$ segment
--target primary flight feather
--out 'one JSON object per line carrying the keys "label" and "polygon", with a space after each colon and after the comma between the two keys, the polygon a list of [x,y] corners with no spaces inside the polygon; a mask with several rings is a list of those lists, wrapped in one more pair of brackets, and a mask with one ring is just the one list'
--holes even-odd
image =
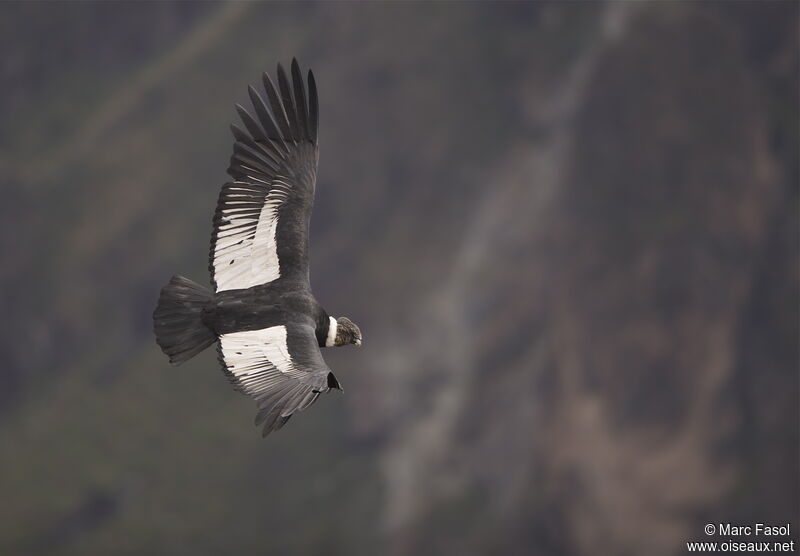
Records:
{"label": "primary flight feather", "polygon": [[318,156],[318,101],[316,85],[312,72],[308,72],[308,93],[297,61],[293,59],[290,77],[279,63],[277,70],[277,88],[268,74],[262,74],[266,101],[252,85],[248,89],[256,117],[239,105],[235,106],[245,128],[230,126],[235,140],[228,173],[234,180],[223,185],[214,217],[209,262],[213,292],[183,276],[174,276],[162,290],[153,318],[157,342],[174,365],[184,362],[217,341],[219,359],[227,376],[238,390],[256,399],[259,409],[255,423],[262,426],[263,436],[282,427],[293,414],[310,406],[320,394],[341,386],[322,358],[320,348],[362,343],[360,329],[346,317],[333,318],[322,308],[311,292],[309,277],[308,236],[314,197]]}

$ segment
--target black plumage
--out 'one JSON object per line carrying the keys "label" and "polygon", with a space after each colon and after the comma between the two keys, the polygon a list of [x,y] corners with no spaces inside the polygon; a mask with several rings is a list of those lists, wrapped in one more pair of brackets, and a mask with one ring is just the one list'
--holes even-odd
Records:
{"label": "black plumage", "polygon": [[308,71],[308,96],[298,62],[293,59],[290,78],[279,63],[277,70],[277,90],[268,74],[262,75],[267,102],[252,85],[247,89],[256,117],[239,105],[235,106],[244,127],[230,126],[235,141],[227,172],[234,180],[222,186],[214,216],[209,265],[214,292],[178,275],[163,288],[153,317],[157,342],[173,364],[181,364],[216,341],[223,370],[238,390],[253,397],[260,408],[255,422],[263,426],[263,435],[280,428],[295,413],[311,405],[320,394],[341,386],[324,361],[319,348],[336,345],[361,344],[361,330],[347,318],[334,319],[321,307],[311,292],[309,276],[308,236],[316,182],[319,112],[316,84],[312,73]]}

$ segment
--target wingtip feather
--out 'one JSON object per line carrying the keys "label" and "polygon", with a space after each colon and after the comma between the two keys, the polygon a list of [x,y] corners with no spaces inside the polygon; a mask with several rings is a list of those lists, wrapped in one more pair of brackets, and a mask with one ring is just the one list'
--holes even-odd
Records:
{"label": "wingtip feather", "polygon": [[309,69],[307,78],[309,91],[309,125],[312,143],[316,146],[318,143],[319,111],[319,107],[318,96],[315,78],[313,72]]}
{"label": "wingtip feather", "polygon": [[297,142],[301,140],[300,130],[299,126],[295,100],[293,97],[289,79],[281,63],[277,63],[277,67],[278,83],[284,109],[288,118],[288,122],[291,129],[293,141]]}
{"label": "wingtip feather", "polygon": [[313,143],[308,122],[308,110],[304,82],[300,67],[295,57],[292,62],[291,68],[292,76],[292,81],[294,96],[296,113],[298,121],[298,125],[302,139],[306,140]]}

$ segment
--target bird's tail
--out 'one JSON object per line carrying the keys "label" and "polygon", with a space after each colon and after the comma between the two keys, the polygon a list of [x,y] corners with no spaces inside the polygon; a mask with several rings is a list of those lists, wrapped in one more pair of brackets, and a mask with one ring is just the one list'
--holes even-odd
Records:
{"label": "bird's tail", "polygon": [[153,314],[155,335],[157,342],[172,364],[177,365],[189,359],[209,346],[216,340],[216,336],[212,330],[208,328],[202,320],[203,309],[212,298],[212,293],[206,288],[182,276],[173,276],[169,283],[162,288],[156,309]]}

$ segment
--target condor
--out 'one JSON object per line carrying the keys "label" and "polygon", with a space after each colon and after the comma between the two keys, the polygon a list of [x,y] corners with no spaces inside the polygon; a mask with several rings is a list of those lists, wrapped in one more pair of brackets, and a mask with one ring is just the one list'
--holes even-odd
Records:
{"label": "condor", "polygon": [[222,187],[213,221],[209,268],[213,292],[183,276],[174,276],[162,290],[153,317],[157,342],[172,364],[179,365],[217,341],[219,359],[226,374],[238,391],[255,398],[259,409],[255,421],[264,436],[282,427],[294,414],[310,406],[321,394],[342,387],[323,359],[319,348],[362,343],[361,330],[346,317],[333,318],[321,307],[310,290],[308,236],[314,197],[318,156],[318,99],[314,75],[308,71],[308,97],[299,64],[293,59],[290,80],[280,63],[277,69],[277,89],[266,72],[263,77],[267,103],[252,85],[248,89],[256,117],[235,105],[245,129],[231,125],[235,141],[228,171],[233,180]]}

